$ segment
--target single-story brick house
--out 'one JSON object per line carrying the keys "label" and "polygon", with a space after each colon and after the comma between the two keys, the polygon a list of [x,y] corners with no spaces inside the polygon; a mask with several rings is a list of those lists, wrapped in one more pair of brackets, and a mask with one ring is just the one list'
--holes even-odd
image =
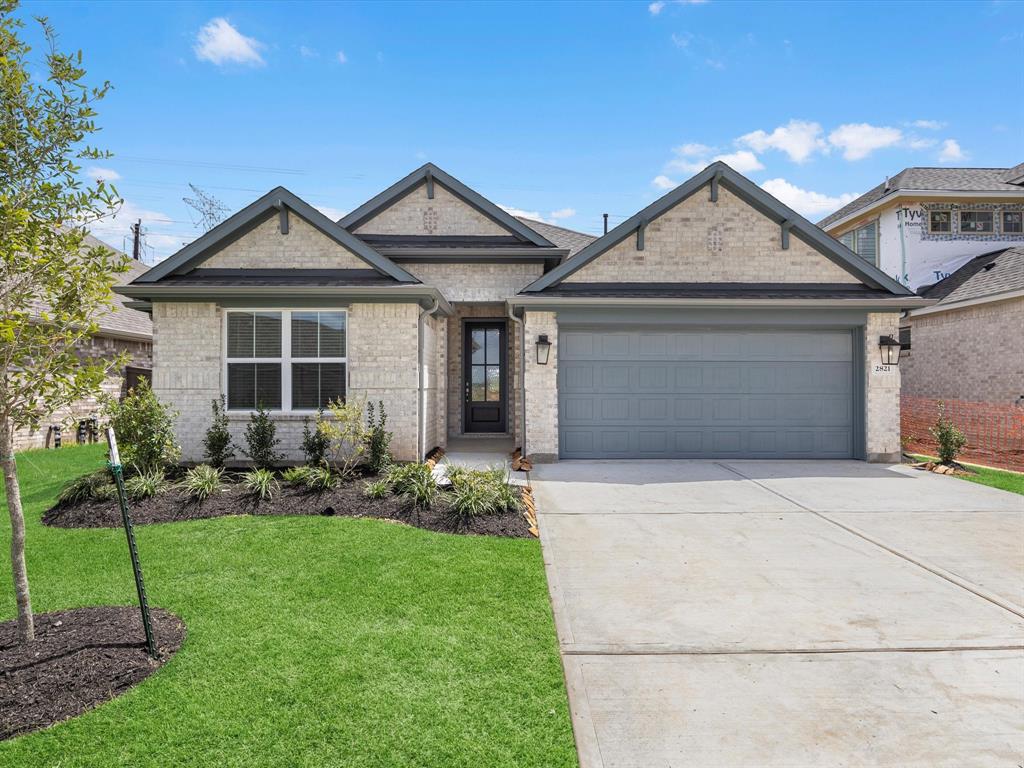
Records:
{"label": "single-story brick house", "polygon": [[895,459],[899,456],[899,372],[880,363],[880,338],[897,335],[901,311],[928,304],[729,167],[719,161],[599,238],[518,219],[432,164],[426,164],[336,222],[280,186],[118,291],[152,314],[155,330],[153,382],[157,394],[179,411],[178,433],[186,459],[200,460],[212,400],[225,394],[237,436],[257,402],[271,408],[290,458],[297,458],[303,419],[332,397],[385,401],[397,459],[415,459],[454,436],[506,433],[536,461],[579,458],[749,457]]}
{"label": "single-story brick house", "polygon": [[[115,294],[111,309],[98,319],[99,332],[77,345],[76,354],[82,360],[111,360],[124,353],[128,361],[126,367],[111,371],[102,383],[99,394],[120,398],[139,376],[149,376],[152,351],[152,323],[148,313],[128,307],[125,298]],[[67,446],[78,439],[78,424],[98,418],[101,405],[99,396],[88,396],[59,409],[42,422],[38,429],[22,428],[15,432],[15,451],[54,446],[56,437],[55,427],[60,426],[62,443]],[[149,267],[134,260],[125,276],[118,276],[118,280],[129,279],[134,280],[146,272]],[[113,252],[117,250],[90,235],[86,235],[85,246],[90,247],[104,247]],[[41,305],[35,308],[36,313],[43,313],[49,308]]]}

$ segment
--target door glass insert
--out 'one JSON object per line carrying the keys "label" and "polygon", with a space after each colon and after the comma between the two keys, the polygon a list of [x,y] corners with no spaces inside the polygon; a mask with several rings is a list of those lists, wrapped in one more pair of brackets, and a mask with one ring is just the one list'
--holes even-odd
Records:
{"label": "door glass insert", "polygon": [[501,328],[473,328],[469,330],[470,336],[471,367],[470,374],[470,397],[473,402],[501,402],[501,393],[502,371]]}
{"label": "door glass insert", "polygon": [[471,391],[471,399],[477,402],[481,402],[485,401],[485,375],[484,377],[485,366],[480,366],[474,365],[472,368]]}
{"label": "door glass insert", "polygon": [[472,365],[483,364],[486,362],[485,355],[485,339],[486,331],[483,329],[472,329],[471,335]]}

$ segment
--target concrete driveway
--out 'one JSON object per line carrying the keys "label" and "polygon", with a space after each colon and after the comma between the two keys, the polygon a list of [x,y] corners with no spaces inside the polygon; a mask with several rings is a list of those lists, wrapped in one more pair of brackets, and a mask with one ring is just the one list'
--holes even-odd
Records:
{"label": "concrete driveway", "polygon": [[655,461],[649,462],[566,462],[536,467],[532,475],[548,578],[563,657],[576,739],[582,767],[813,766],[1024,766],[1024,497],[907,468],[849,462]]}

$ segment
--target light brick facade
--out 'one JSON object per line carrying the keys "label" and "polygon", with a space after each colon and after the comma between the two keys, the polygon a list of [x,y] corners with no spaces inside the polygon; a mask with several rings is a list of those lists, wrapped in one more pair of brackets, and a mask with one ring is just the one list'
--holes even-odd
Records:
{"label": "light brick facade", "polygon": [[903,391],[906,395],[1007,404],[1013,404],[1024,395],[1024,299],[1016,298],[937,313],[913,316],[901,324],[911,326],[911,350],[904,351],[900,366],[903,376]]}
{"label": "light brick facade", "polygon": [[288,235],[282,235],[280,231],[279,215],[275,214],[270,217],[202,263],[201,268],[240,269],[277,269],[282,268],[305,269],[368,269],[370,265],[347,249],[326,236],[295,213],[289,216]]}
{"label": "light brick facade", "polygon": [[544,273],[541,264],[440,264],[409,264],[404,268],[425,284],[437,287],[450,302],[502,302],[515,295],[523,288],[537,279]]}
{"label": "light brick facade", "polygon": [[887,462],[899,462],[901,454],[900,433],[900,366],[890,366],[888,372],[876,371],[881,361],[879,346],[880,336],[897,336],[900,315],[895,313],[868,314],[864,337],[864,357],[866,372],[865,407],[866,452],[868,461]]}
{"label": "light brick facade", "polygon": [[355,232],[359,234],[450,235],[509,235],[507,230],[435,182],[433,199],[428,198],[425,183],[419,185],[408,194],[357,228]]}
{"label": "light brick facade", "polygon": [[789,249],[782,249],[780,227],[722,186],[716,203],[710,203],[708,189],[699,190],[648,224],[645,231],[644,250],[636,250],[637,239],[634,233],[569,277],[566,282],[742,282],[781,283],[859,283],[858,279],[792,234]]}
{"label": "light brick facade", "polygon": [[527,356],[525,371],[526,408],[526,451],[535,462],[555,461],[559,454],[558,413],[558,328],[556,314],[552,312],[526,312],[525,317],[525,333],[528,345],[540,335],[546,334],[552,345],[547,365],[539,365],[535,356]]}

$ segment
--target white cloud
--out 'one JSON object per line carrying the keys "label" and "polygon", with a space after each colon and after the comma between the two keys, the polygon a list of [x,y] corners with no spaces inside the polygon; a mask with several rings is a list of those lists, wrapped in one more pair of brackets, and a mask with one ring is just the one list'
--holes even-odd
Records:
{"label": "white cloud", "polygon": [[674,189],[679,183],[664,175],[658,175],[651,182],[654,187],[660,190],[666,191]]}
{"label": "white cloud", "polygon": [[843,157],[848,160],[857,160],[865,158],[876,150],[897,145],[903,140],[903,134],[899,129],[885,126],[875,126],[865,123],[843,124],[830,133],[828,139],[832,145],[843,150]]}
{"label": "white cloud", "polygon": [[786,125],[777,127],[770,133],[758,129],[737,138],[737,144],[748,147],[757,152],[763,152],[769,149],[785,152],[793,162],[802,163],[816,152],[828,152],[828,147],[823,138],[821,125],[816,122],[792,119]]}
{"label": "white cloud", "polygon": [[934,146],[938,143],[938,140],[933,138],[925,138],[914,136],[909,136],[906,143],[907,147],[913,150],[921,150],[930,148]]}
{"label": "white cloud", "polygon": [[704,60],[706,65],[711,68],[720,70],[725,69],[726,65],[723,59],[708,58]]}
{"label": "white cloud", "polygon": [[688,143],[683,145],[673,148],[673,152],[679,155],[689,157],[705,155],[713,151],[713,148],[699,143]]}
{"label": "white cloud", "polygon": [[739,150],[733,153],[714,156],[713,161],[720,161],[724,162],[740,173],[747,173],[764,169],[764,166],[753,152],[746,150]]}
{"label": "white cloud", "polygon": [[648,11],[653,15],[659,15],[670,2],[676,5],[697,5],[706,4],[709,0],[656,0],[648,4]]}
{"label": "white cloud", "polygon": [[655,2],[651,2],[648,6],[648,11],[653,15],[659,15],[664,8],[666,3],[662,0],[658,0]]}
{"label": "white cloud", "polygon": [[545,223],[553,224],[554,222],[547,219],[538,211],[530,211],[515,207],[498,204],[498,207],[513,216],[531,219]]}
{"label": "white cloud", "polygon": [[102,180],[107,182],[116,181],[122,177],[119,173],[112,169],[97,166],[93,166],[85,169],[85,174],[90,178],[94,180]]}
{"label": "white cloud", "polygon": [[570,218],[576,215],[576,210],[570,207],[566,207],[561,209],[556,210],[549,213],[550,218],[556,221],[563,219]]}
{"label": "white cloud", "polygon": [[337,53],[337,60],[340,64],[344,64],[348,62],[347,56],[343,51],[339,50]]}
{"label": "white cloud", "polygon": [[957,141],[953,139],[945,139],[942,144],[942,148],[939,155],[939,161],[944,163],[961,161],[967,158]]}
{"label": "white cloud", "polygon": [[843,193],[837,196],[831,196],[821,193],[802,189],[781,178],[769,179],[760,185],[763,189],[787,205],[803,215],[809,217],[815,217],[827,214],[845,205],[858,197],[857,193]]}
{"label": "white cloud", "polygon": [[708,162],[706,158],[713,152],[714,148],[698,143],[688,143],[672,148],[674,156],[666,165],[665,171],[680,171],[690,173],[695,173],[707,166]]}
{"label": "white cloud", "polygon": [[346,210],[324,205],[315,205],[314,207],[334,222],[342,218],[347,214]]}
{"label": "white cloud", "polygon": [[299,45],[299,51],[300,55],[304,58],[319,58],[319,52],[312,48],[305,45]]}
{"label": "white cloud", "polygon": [[922,119],[914,121],[910,124],[914,127],[927,130],[938,130],[945,126],[945,123],[941,121]]}
{"label": "white cloud", "polygon": [[671,40],[676,47],[683,49],[687,48],[693,40],[693,35],[689,33],[671,33]]}
{"label": "white cloud", "polygon": [[205,60],[217,65],[236,63],[252,66],[263,66],[265,62],[259,52],[265,45],[256,39],[243,35],[224,18],[219,17],[211,20],[199,30],[193,50],[199,60]]}

